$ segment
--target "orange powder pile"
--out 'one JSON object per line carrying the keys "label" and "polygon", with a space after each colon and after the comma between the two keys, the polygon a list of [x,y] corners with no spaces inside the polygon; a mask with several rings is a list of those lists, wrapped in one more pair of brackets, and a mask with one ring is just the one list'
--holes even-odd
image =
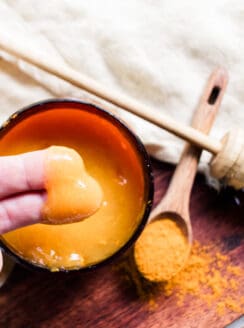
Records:
{"label": "orange powder pile", "polygon": [[240,267],[232,264],[227,256],[216,250],[216,245],[207,246],[203,246],[196,242],[193,245],[191,254],[184,269],[166,283],[152,283],[142,277],[136,268],[132,254],[128,258],[121,262],[117,268],[123,275],[123,277],[130,281],[136,289],[138,295],[141,300],[146,301],[151,305],[156,305],[159,294],[166,296],[164,297],[177,296],[177,306],[183,306],[188,294],[203,301],[208,306],[212,308],[216,306],[216,313],[221,316],[228,310],[240,314],[244,312],[244,297],[238,296],[238,291],[241,286],[237,279],[244,275],[244,270]]}
{"label": "orange powder pile", "polygon": [[189,253],[189,246],[186,238],[178,225],[170,219],[164,218],[166,219],[160,219],[148,224],[135,244],[134,253],[135,261],[140,272],[144,277],[150,281],[154,282],[167,281],[177,274],[177,273],[184,265]]}

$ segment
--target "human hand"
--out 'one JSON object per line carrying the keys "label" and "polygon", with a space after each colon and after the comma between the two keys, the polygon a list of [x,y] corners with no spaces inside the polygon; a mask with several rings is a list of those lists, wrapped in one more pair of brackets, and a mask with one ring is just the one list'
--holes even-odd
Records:
{"label": "human hand", "polygon": [[23,226],[40,222],[42,210],[45,200],[46,194],[44,186],[44,164],[45,150],[41,150],[12,156],[4,156],[0,157],[0,234],[10,231]]}
{"label": "human hand", "polygon": [[53,146],[44,150],[36,151],[18,155],[10,156],[0,157],[0,234],[13,230],[20,227],[37,223],[56,224],[61,224],[77,222],[82,220],[94,214],[100,207],[102,200],[103,193],[99,183],[86,172],[85,166],[82,158],[75,150],[67,147],[57,146]]}

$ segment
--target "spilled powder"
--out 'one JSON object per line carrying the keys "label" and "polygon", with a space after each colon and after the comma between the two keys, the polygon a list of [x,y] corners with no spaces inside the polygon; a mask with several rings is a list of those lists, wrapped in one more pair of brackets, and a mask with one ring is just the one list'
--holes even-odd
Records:
{"label": "spilled powder", "polygon": [[165,283],[152,283],[142,277],[137,269],[133,259],[133,254],[131,254],[118,265],[115,267],[122,275],[124,279],[133,284],[140,299],[147,302],[152,310],[157,304],[158,295],[163,295],[166,297],[176,296],[178,306],[183,306],[186,300],[187,296],[191,295],[194,298],[202,300],[208,307],[215,307],[215,311],[219,316],[224,315],[227,311],[231,311],[241,315],[244,311],[244,296],[240,298],[237,292],[241,287],[238,278],[244,275],[244,269],[238,266],[232,264],[228,256],[218,251],[216,245],[203,246],[198,242],[194,242],[191,254],[184,269],[181,271],[169,281]]}

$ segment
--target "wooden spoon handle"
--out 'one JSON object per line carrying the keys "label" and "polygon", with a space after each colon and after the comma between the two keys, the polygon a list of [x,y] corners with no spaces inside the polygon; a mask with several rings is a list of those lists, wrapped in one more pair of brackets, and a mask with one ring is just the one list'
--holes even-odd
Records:
{"label": "wooden spoon handle", "polygon": [[[194,145],[186,144],[179,163],[176,168],[166,195],[157,207],[157,212],[174,211],[178,213],[184,218],[189,219],[189,199],[193,183],[196,173],[200,156],[202,150]],[[216,69],[211,75],[192,119],[192,126],[197,129],[207,134],[210,130],[218,111],[227,83],[228,77],[221,69]],[[152,216],[158,214],[153,212]]]}
{"label": "wooden spoon handle", "polygon": [[[43,58],[40,53],[33,54],[33,52],[29,52],[24,48],[17,47],[17,44],[11,44],[8,39],[3,39],[1,36],[0,41],[0,48],[5,51],[17,57],[22,59],[28,63],[37,67],[70,83],[75,86],[83,89],[90,93],[95,95],[111,103],[148,121],[160,127],[165,129],[171,133],[215,154],[217,154],[221,151],[222,145],[220,141],[210,138],[199,131],[174,120],[170,117],[143,104],[139,102],[107,88],[72,68],[67,65],[58,63],[55,61],[50,61],[50,58],[46,59]],[[224,76],[221,78],[219,75],[219,80],[225,81]],[[223,75],[227,75],[224,71]]]}

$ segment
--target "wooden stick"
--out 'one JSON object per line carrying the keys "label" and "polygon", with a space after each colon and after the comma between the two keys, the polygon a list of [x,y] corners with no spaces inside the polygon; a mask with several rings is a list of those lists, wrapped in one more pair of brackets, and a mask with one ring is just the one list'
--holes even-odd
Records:
{"label": "wooden stick", "polygon": [[[127,97],[112,91],[108,90],[100,84],[71,68],[67,66],[59,64],[55,62],[50,63],[49,61],[44,60],[38,56],[38,58],[30,54],[26,48],[26,50],[18,49],[16,47],[6,43],[0,39],[0,48],[5,51],[18,58],[20,58],[30,64],[35,66],[72,84],[73,85],[83,89],[117,106],[142,118],[188,141],[214,154],[218,154],[222,147],[221,142],[213,139],[209,137],[189,126],[186,126],[172,119],[168,116],[151,109],[151,108]],[[220,102],[227,83],[227,74],[223,69],[219,69],[219,78],[218,85],[216,85],[216,91],[220,93],[218,98]]]}

